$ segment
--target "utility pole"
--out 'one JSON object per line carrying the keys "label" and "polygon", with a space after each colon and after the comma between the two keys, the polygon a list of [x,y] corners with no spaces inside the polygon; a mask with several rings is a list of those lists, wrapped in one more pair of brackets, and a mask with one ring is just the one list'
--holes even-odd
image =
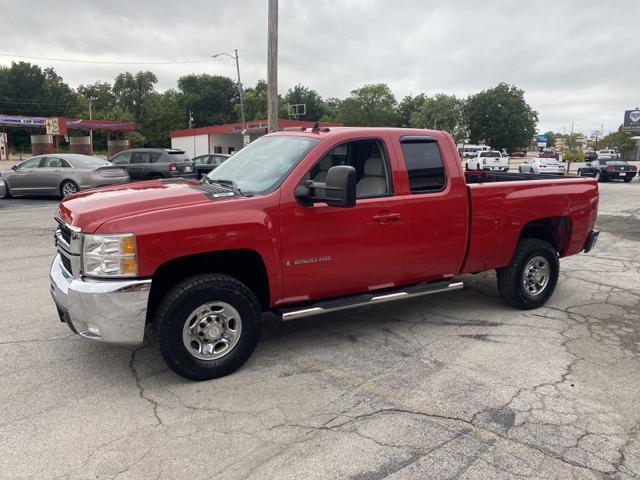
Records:
{"label": "utility pole", "polygon": [[[93,155],[93,130],[89,128],[90,146],[90,155]],[[90,99],[88,104],[89,108],[89,120],[92,120],[92,102]]]}
{"label": "utility pole", "polygon": [[234,50],[235,54],[235,57],[237,73],[238,85],[239,92],[240,98],[241,116],[241,120],[244,127],[245,121],[245,117],[243,99],[243,89],[240,77],[239,61],[238,50],[236,49]]}
{"label": "utility pole", "polygon": [[237,73],[238,88],[239,94],[241,113],[241,121],[244,126],[245,122],[245,118],[243,98],[243,89],[240,76],[238,49],[234,49],[235,56],[224,52],[213,55],[212,54],[212,58],[216,58],[222,56],[226,56],[235,60]]}
{"label": "utility pole", "polygon": [[268,66],[267,78],[268,86],[267,92],[268,102],[268,131],[271,132],[277,131],[278,127],[278,99],[277,76],[277,43],[278,35],[277,31],[278,27],[278,0],[268,0]]}

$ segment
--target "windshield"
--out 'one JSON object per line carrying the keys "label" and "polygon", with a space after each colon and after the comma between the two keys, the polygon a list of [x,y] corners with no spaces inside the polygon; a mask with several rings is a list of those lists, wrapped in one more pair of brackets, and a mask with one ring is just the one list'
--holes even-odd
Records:
{"label": "windshield", "polygon": [[616,165],[614,166],[623,165],[627,165],[627,162],[622,160],[608,160],[604,161],[601,161],[600,164],[603,165]]}
{"label": "windshield", "polygon": [[206,177],[211,180],[230,180],[236,183],[238,188],[244,193],[263,194],[269,193],[275,190],[288,174],[319,140],[315,138],[299,136],[274,136],[272,137],[262,137],[242,149],[229,158]]}

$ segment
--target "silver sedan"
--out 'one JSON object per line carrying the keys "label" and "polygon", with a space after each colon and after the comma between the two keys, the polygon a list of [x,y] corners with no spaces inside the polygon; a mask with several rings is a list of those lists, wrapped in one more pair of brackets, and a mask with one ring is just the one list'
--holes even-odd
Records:
{"label": "silver sedan", "polygon": [[553,158],[542,158],[539,157],[535,158],[524,158],[519,167],[519,173],[552,174],[564,175],[566,172],[566,166],[561,162]]}
{"label": "silver sedan", "polygon": [[95,157],[77,154],[47,154],[30,158],[6,171],[0,173],[5,187],[0,189],[0,195],[6,198],[12,195],[58,195],[64,197],[82,190],[101,186],[125,183],[129,181],[129,175],[123,168],[113,165],[109,162]]}

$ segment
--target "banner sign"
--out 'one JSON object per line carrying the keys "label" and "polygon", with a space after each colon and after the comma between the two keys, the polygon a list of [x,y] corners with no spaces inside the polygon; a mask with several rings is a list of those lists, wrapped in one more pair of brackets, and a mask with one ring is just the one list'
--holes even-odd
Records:
{"label": "banner sign", "polygon": [[634,110],[629,110],[625,111],[623,126],[623,130],[628,131],[633,131],[640,130],[640,109],[636,109]]}
{"label": "banner sign", "polygon": [[546,135],[537,135],[536,138],[536,142],[548,142],[548,136]]}
{"label": "banner sign", "polygon": [[59,119],[55,117],[54,118],[50,118],[46,119],[46,133],[49,135],[60,135],[60,126]]}
{"label": "banner sign", "polygon": [[47,119],[43,117],[32,117],[20,116],[0,115],[0,124],[10,126],[29,126],[44,127]]}

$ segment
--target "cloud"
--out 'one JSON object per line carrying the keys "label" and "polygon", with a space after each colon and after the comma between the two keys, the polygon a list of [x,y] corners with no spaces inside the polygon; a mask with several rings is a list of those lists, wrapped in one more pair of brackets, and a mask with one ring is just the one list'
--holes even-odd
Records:
{"label": "cloud", "polygon": [[[319,1],[281,0],[279,30],[279,88],[282,93],[298,82],[315,89],[324,97],[342,97],[365,83],[387,82],[399,99],[408,94],[441,92],[463,96],[491,87],[502,81],[524,88],[528,102],[539,112],[540,130],[576,129],[587,133],[603,124],[606,130],[614,130],[621,123],[624,110],[640,104],[637,20],[640,16],[640,1],[523,1],[323,0]],[[112,1],[108,3],[67,0],[62,8],[56,3],[32,0],[27,8],[24,2],[6,2],[3,9],[5,19],[2,51],[34,56],[127,61],[171,61],[206,58],[217,52],[239,50],[243,83],[248,86],[266,77],[266,0],[221,1]],[[180,75],[204,72],[235,77],[234,61],[223,57],[203,64],[123,66],[38,62],[42,66],[52,65],[73,86],[98,80],[112,81],[116,74],[126,70],[151,69],[158,75],[160,89],[174,88]]]}

